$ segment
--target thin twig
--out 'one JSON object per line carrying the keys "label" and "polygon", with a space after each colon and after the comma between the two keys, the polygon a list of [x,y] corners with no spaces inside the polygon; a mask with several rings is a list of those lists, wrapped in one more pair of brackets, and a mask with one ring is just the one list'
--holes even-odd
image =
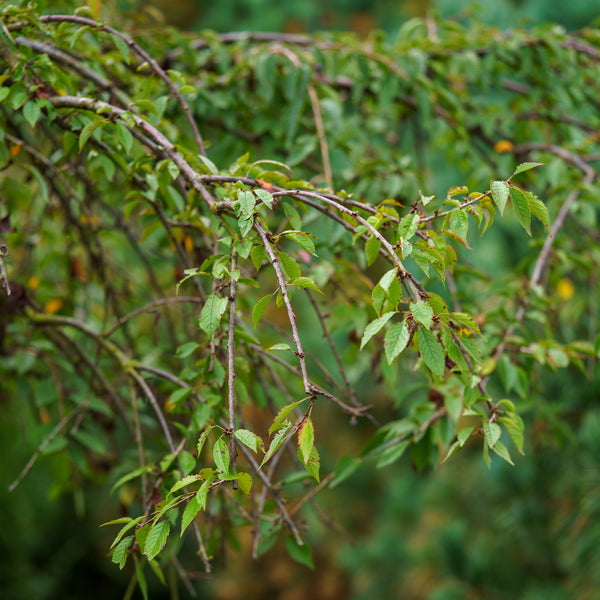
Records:
{"label": "thin twig", "polygon": [[[228,342],[227,347],[228,365],[227,369],[228,373],[228,410],[229,416],[228,429],[228,433],[230,437],[230,455],[232,468],[235,473],[237,469],[237,453],[234,433],[235,429],[235,390],[234,386],[235,374],[234,356],[235,346],[236,280],[231,275],[230,282],[230,294],[229,299],[230,305],[228,331]],[[236,270],[236,253],[234,249],[231,256],[231,274]],[[238,490],[238,482],[237,479],[233,481],[233,489]]]}

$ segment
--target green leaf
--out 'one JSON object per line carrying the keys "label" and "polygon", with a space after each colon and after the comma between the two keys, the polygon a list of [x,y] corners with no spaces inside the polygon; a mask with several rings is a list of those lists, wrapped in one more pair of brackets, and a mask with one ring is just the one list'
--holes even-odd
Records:
{"label": "green leaf", "polygon": [[228,299],[224,297],[220,297],[215,295],[210,295],[202,309],[199,321],[199,325],[202,330],[210,336],[218,329],[223,315],[228,305]]}
{"label": "green leaf", "polygon": [[221,436],[213,446],[213,459],[218,470],[223,473],[227,474],[229,470],[230,462],[230,455],[228,446],[224,439]]}
{"label": "green leaf", "polygon": [[254,452],[256,452],[259,448],[264,450],[264,445],[262,439],[258,435],[251,431],[244,429],[237,429],[234,433],[235,438],[243,444]]}
{"label": "green leaf", "polygon": [[428,330],[420,327],[417,333],[419,350],[422,358],[426,365],[432,372],[440,377],[442,377],[444,373],[445,363],[445,356],[442,348],[435,335]]}
{"label": "green leaf", "polygon": [[270,294],[265,296],[258,300],[252,311],[252,317],[253,325],[255,329],[260,321],[273,294]]}
{"label": "green leaf", "polygon": [[242,215],[245,219],[249,219],[252,215],[256,200],[255,196],[249,191],[239,190],[237,199],[239,203],[241,216]]}
{"label": "green leaf", "polygon": [[249,473],[243,472],[238,472],[237,477],[238,487],[244,494],[249,495],[252,487],[252,478]]}
{"label": "green leaf", "polygon": [[125,566],[128,555],[127,549],[132,545],[134,539],[134,535],[126,537],[117,545],[112,554],[111,559],[113,563],[118,564],[121,570]]}
{"label": "green leaf", "polygon": [[511,177],[511,178],[518,174],[532,169],[543,165],[543,163],[531,162],[524,162],[526,163],[521,163],[516,169]]}
{"label": "green leaf", "polygon": [[384,326],[392,317],[397,311],[391,311],[385,313],[380,317],[371,322],[365,329],[361,342],[360,348],[361,350],[370,339],[381,330]]}
{"label": "green leaf", "polygon": [[[111,545],[111,549],[116,545],[117,545],[126,532],[135,526],[140,522],[145,519],[145,516],[141,516],[134,519],[127,518],[128,520],[127,524],[120,530]],[[101,526],[107,525],[109,523],[106,523]]]}
{"label": "green leaf", "polygon": [[550,233],[550,222],[548,210],[545,204],[540,200],[532,193],[528,191],[524,192],[529,203],[530,208],[531,212],[544,226],[548,233]]}
{"label": "green leaf", "polygon": [[273,432],[280,428],[291,411],[300,404],[306,401],[305,399],[289,404],[281,408],[275,418],[268,431],[269,436],[271,436]]}
{"label": "green leaf", "polygon": [[390,447],[385,449],[380,455],[376,468],[380,469],[391,464],[400,458],[404,453],[410,444],[409,440],[404,440]]}
{"label": "green leaf", "polygon": [[197,492],[195,497],[199,504],[201,510],[204,510],[206,506],[207,498],[210,487],[214,477],[214,472],[213,472],[213,477],[206,479]]}
{"label": "green leaf", "polygon": [[377,257],[379,253],[381,245],[381,241],[373,235],[369,238],[365,244],[365,252],[367,259],[367,263],[369,266],[373,264]]}
{"label": "green leaf", "polygon": [[154,465],[144,465],[146,466],[136,468],[136,469],[124,475],[113,485],[111,489],[111,493],[116,489],[128,481],[150,472],[154,469]]}
{"label": "green leaf", "polygon": [[205,156],[201,154],[197,155],[197,156],[200,160],[208,169],[210,173],[214,175],[218,175],[219,171],[215,164],[208,158]]}
{"label": "green leaf", "polygon": [[33,101],[29,101],[31,102],[27,102],[23,108],[23,115],[25,119],[31,127],[34,127],[38,120],[41,114],[41,109],[38,103]]}
{"label": "green leaf", "polygon": [[[308,473],[318,482],[320,481],[320,457],[317,448],[313,445],[308,461],[305,462],[305,468]],[[301,451],[301,448],[298,448],[298,458],[304,463],[304,458]]]}
{"label": "green leaf", "polygon": [[501,441],[497,441],[491,449],[504,460],[510,464],[514,466],[514,463],[511,458],[508,450],[505,446]]}
{"label": "green leaf", "polygon": [[294,286],[311,289],[323,295],[323,293],[316,284],[313,279],[309,277],[304,276],[288,281],[287,283]]}
{"label": "green leaf", "polygon": [[285,422],[282,427],[276,434],[271,442],[270,446],[261,463],[260,468],[270,459],[281,446],[288,437],[288,434],[292,428],[292,426],[289,422]]}
{"label": "green leaf", "polygon": [[133,144],[133,136],[130,131],[128,127],[121,121],[117,121],[116,124],[117,129],[118,137],[124,149],[126,154],[129,155]]}
{"label": "green leaf", "polygon": [[285,343],[277,343],[268,348],[269,351],[278,350],[290,351],[292,350],[289,344]]}
{"label": "green leaf", "polygon": [[290,239],[299,245],[304,249],[315,256],[315,247],[314,243],[311,238],[315,237],[308,233],[296,230],[291,230],[289,231],[285,231],[278,235],[284,236]]}
{"label": "green leaf", "polygon": [[170,495],[192,483],[196,483],[200,479],[200,475],[188,475],[178,481],[172,486],[167,494],[166,498],[168,499]]}
{"label": "green leaf", "polygon": [[299,546],[294,537],[288,536],[285,542],[288,553],[292,559],[314,570],[315,567],[312,558],[310,548],[305,544]]}
{"label": "green leaf", "polygon": [[478,325],[475,319],[470,315],[466,313],[458,312],[453,312],[450,316],[452,321],[456,324],[465,328],[471,331],[480,336],[482,335]]}
{"label": "green leaf", "polygon": [[144,600],[148,600],[148,595],[147,582],[144,573],[142,564],[137,560],[135,562],[136,575],[139,587],[142,594]]}
{"label": "green leaf", "polygon": [[273,197],[271,193],[265,190],[258,188],[254,189],[255,195],[270,209],[272,209],[273,201]]}
{"label": "green leaf", "polygon": [[202,508],[202,504],[195,494],[188,502],[185,508],[182,516],[181,525],[180,538],[184,532]]}
{"label": "green leaf", "polygon": [[168,403],[169,405],[176,406],[180,404],[190,396],[194,390],[192,387],[186,387],[184,388],[180,388],[176,390],[169,396]]}
{"label": "green leaf", "polygon": [[298,443],[302,456],[305,466],[310,457],[314,444],[314,427],[311,418],[306,418],[300,426],[298,430]]}
{"label": "green leaf", "polygon": [[213,427],[214,426],[209,426],[201,434],[197,443],[197,454],[199,458],[207,438],[209,434]]}
{"label": "green leaf", "polygon": [[298,264],[295,259],[288,255],[282,252],[279,252],[279,258],[284,269],[289,278],[293,280],[298,278],[302,275],[301,270]]}
{"label": "green leaf", "polygon": [[415,303],[412,302],[408,305],[411,311],[414,319],[421,324],[427,329],[430,329],[432,323],[433,317],[433,309],[431,305],[426,301],[422,300]]}
{"label": "green leaf", "polygon": [[461,211],[455,211],[449,215],[449,227],[451,231],[457,235],[461,239],[466,241],[469,227],[468,216],[465,212]]}
{"label": "green leaf", "polygon": [[406,320],[401,323],[397,323],[391,326],[386,333],[384,341],[384,346],[387,362],[391,365],[394,360],[406,347],[410,339],[410,330],[406,321]]}
{"label": "green leaf", "polygon": [[504,426],[516,447],[521,454],[524,454],[523,448],[524,438],[524,424],[520,416],[514,413],[511,417],[503,416],[498,419]]}
{"label": "green leaf", "polygon": [[81,131],[79,137],[79,150],[81,151],[83,147],[96,129],[106,122],[102,119],[94,119],[85,126]]}
{"label": "green leaf", "polygon": [[170,531],[171,523],[166,519],[165,521],[160,521],[151,527],[147,535],[144,546],[144,553],[147,557],[150,560],[154,559],[160,552],[166,543]]}
{"label": "green leaf", "polygon": [[414,235],[417,229],[420,219],[418,214],[411,213],[403,217],[398,225],[397,233],[399,237],[406,241],[410,240]]}
{"label": "green leaf", "polygon": [[254,266],[258,271],[266,258],[266,248],[262,245],[257,245],[252,248],[251,253],[251,259]]}
{"label": "green leaf", "polygon": [[519,188],[511,186],[510,189],[510,196],[517,219],[520,224],[531,237],[530,223],[531,219],[531,211],[528,199],[524,191]]}
{"label": "green leaf", "polygon": [[392,268],[383,275],[379,281],[378,285],[387,293],[392,283],[396,280],[398,273],[397,268]]}
{"label": "green leaf", "polygon": [[499,180],[501,181],[491,181],[491,191],[492,197],[494,201],[498,207],[498,208],[502,216],[509,196],[509,186],[505,181]]}
{"label": "green leaf", "polygon": [[491,449],[496,443],[499,439],[501,435],[501,428],[497,423],[493,422],[489,423],[486,419],[483,423],[483,430],[485,439]]}

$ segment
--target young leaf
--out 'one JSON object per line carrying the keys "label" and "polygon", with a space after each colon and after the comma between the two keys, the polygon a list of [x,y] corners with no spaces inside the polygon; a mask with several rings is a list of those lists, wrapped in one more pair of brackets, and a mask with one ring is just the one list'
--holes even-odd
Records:
{"label": "young leaf", "polygon": [[171,523],[167,520],[160,521],[151,527],[147,535],[144,546],[144,554],[147,556],[148,560],[152,560],[157,556],[164,546],[167,540],[170,530]]}
{"label": "young leaf", "polygon": [[305,399],[292,403],[281,408],[278,413],[273,422],[269,428],[268,432],[269,436],[275,431],[280,428],[290,412],[297,406],[307,400]]}
{"label": "young leaf", "polygon": [[396,314],[396,311],[391,311],[385,313],[380,317],[371,322],[365,329],[361,342],[360,348],[361,350],[370,339],[382,329],[385,324],[389,321],[394,314]]}
{"label": "young leaf", "polygon": [[301,452],[303,461],[305,466],[309,459],[314,445],[314,427],[311,418],[306,418],[300,426],[298,430],[298,445]]}
{"label": "young leaf", "polygon": [[543,163],[531,162],[526,162],[519,165],[518,166],[511,177],[511,178],[518,174],[532,169],[543,165]]}
{"label": "young leaf", "polygon": [[442,377],[444,373],[445,363],[445,356],[442,348],[435,335],[428,330],[420,327],[417,334],[419,350],[424,361],[427,366],[432,372],[440,377]]}
{"label": "young leaf", "polygon": [[215,164],[209,159],[205,156],[201,154],[197,155],[197,156],[201,161],[208,169],[210,173],[214,175],[218,175],[219,171]]}
{"label": "young leaf", "polygon": [[201,510],[204,510],[206,506],[207,497],[209,489],[215,475],[213,471],[213,476],[206,479],[197,492],[195,497],[199,504]]}
{"label": "young leaf", "polygon": [[498,420],[504,425],[512,440],[520,453],[524,454],[523,448],[524,436],[524,425],[520,416],[514,413],[511,417],[502,416]]}
{"label": "young leaf", "polygon": [[549,217],[548,210],[545,204],[540,200],[532,193],[528,191],[524,192],[529,203],[530,208],[531,212],[544,226],[548,233],[550,233],[550,221]]}
{"label": "young leaf", "polygon": [[31,127],[34,127],[38,120],[41,114],[41,110],[39,104],[36,102],[29,101],[23,108],[23,115],[25,119]]}
{"label": "young leaf", "polygon": [[531,237],[530,223],[531,219],[531,211],[528,199],[524,191],[519,188],[511,186],[510,189],[510,196],[517,219],[520,224]]}
{"label": "young leaf", "polygon": [[324,294],[318,287],[312,278],[304,276],[303,277],[299,277],[289,281],[287,285],[292,285],[313,290],[321,294]]}
{"label": "young leaf", "polygon": [[263,459],[259,468],[261,468],[275,453],[281,446],[288,436],[288,433],[293,426],[287,421],[283,426],[277,433],[272,440],[268,450]]}
{"label": "young leaf", "polygon": [[427,301],[423,300],[415,303],[411,302],[409,306],[412,313],[414,319],[421,324],[427,329],[431,327],[433,316],[433,309]]}
{"label": "young leaf", "polygon": [[406,241],[410,240],[416,232],[420,218],[418,214],[411,213],[403,217],[399,223],[397,231],[399,237]]}
{"label": "young leaf", "polygon": [[284,231],[279,235],[289,238],[295,242],[311,254],[315,255],[315,247],[314,243],[310,237],[315,237],[310,234],[305,232],[294,230]]}
{"label": "young leaf", "polygon": [[[320,457],[316,447],[313,445],[308,461],[305,462],[305,468],[308,473],[318,482],[320,481],[320,477],[319,473],[320,469]],[[304,458],[300,448],[298,448],[298,458],[304,463]]]}
{"label": "young leaf", "polygon": [[237,477],[238,487],[244,494],[249,495],[252,485],[252,479],[249,473],[243,472],[238,472]]}
{"label": "young leaf", "polygon": [[209,434],[212,429],[212,426],[208,426],[202,433],[197,443],[197,453],[198,457],[199,457],[202,451],[204,445]]}
{"label": "young leaf", "polygon": [[126,550],[130,547],[134,540],[134,536],[132,535],[124,538],[116,547],[113,552],[111,559],[113,563],[118,564],[121,570],[125,566],[128,554]]}
{"label": "young leaf", "polygon": [[263,203],[271,210],[273,203],[273,197],[271,193],[265,190],[259,188],[255,188],[254,192],[258,198],[260,198]]}
{"label": "young leaf", "polygon": [[142,475],[150,472],[154,469],[154,465],[145,465],[134,470],[124,475],[113,485],[111,489],[111,493],[117,488],[129,481]]}
{"label": "young leaf", "polygon": [[387,362],[391,365],[394,360],[406,347],[410,339],[410,331],[406,320],[401,323],[397,323],[391,326],[386,333],[384,341],[384,346]]}
{"label": "young leaf", "polygon": [[178,481],[172,486],[167,494],[167,498],[172,494],[184,487],[192,483],[196,482],[200,479],[200,475],[188,475]]}
{"label": "young leaf", "polygon": [[501,441],[497,441],[491,449],[504,460],[510,464],[514,466],[514,463],[511,458],[508,450],[505,446]]}
{"label": "young leaf", "polygon": [[[118,533],[111,545],[111,549],[116,545],[117,545],[126,532],[132,528],[146,517],[142,516],[135,519],[126,518],[130,520]],[[106,523],[101,526],[107,525]]]}
{"label": "young leaf", "polygon": [[213,446],[213,459],[218,470],[223,473],[227,474],[229,470],[230,460],[230,455],[228,446],[224,439],[221,436]]}
{"label": "young leaf", "polygon": [[282,265],[289,278],[293,280],[298,278],[302,275],[301,270],[298,264],[295,259],[288,255],[282,252],[279,252],[279,257]]}
{"label": "young leaf", "polygon": [[220,324],[223,315],[228,305],[228,299],[214,295],[210,295],[207,300],[200,314],[199,325],[202,330],[210,336],[216,331]]}
{"label": "young leaf", "polygon": [[501,181],[491,181],[491,191],[492,197],[497,206],[502,216],[509,196],[509,188],[508,184],[504,181],[500,180]]}
{"label": "young leaf", "polygon": [[239,190],[237,199],[240,207],[240,213],[245,219],[249,219],[252,215],[256,200],[254,195],[249,191]]}

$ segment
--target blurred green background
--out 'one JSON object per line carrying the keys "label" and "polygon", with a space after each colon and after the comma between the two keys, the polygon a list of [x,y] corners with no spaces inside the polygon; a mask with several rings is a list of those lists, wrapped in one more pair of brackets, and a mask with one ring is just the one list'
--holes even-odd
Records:
{"label": "blurred green background", "polygon": [[[595,407],[600,396],[600,379],[597,369],[589,381],[571,372],[552,376],[544,384],[546,406],[539,409],[546,419],[527,423],[529,440],[524,457],[517,457],[514,469],[496,460],[488,471],[477,448],[468,449],[434,473],[417,474],[406,459],[376,473],[359,470],[352,479],[345,481],[335,495],[324,493],[321,505],[337,518],[335,533],[328,533],[315,518],[315,538],[322,540],[314,550],[315,573],[290,561],[285,552],[273,552],[254,564],[246,561],[247,551],[231,556],[222,574],[205,580],[201,590],[207,598],[355,599],[388,598],[440,600],[484,599],[489,600],[594,600],[600,589],[600,410]],[[30,457],[30,450],[22,446],[20,424],[26,416],[9,414],[3,408],[0,420],[1,481],[0,510],[5,523],[0,529],[0,597],[6,600],[67,600],[123,597],[132,574],[118,571],[105,552],[112,536],[97,525],[115,514],[116,507],[106,506],[105,487],[99,495],[92,487],[59,496],[57,482],[68,479],[61,462],[42,456],[34,470],[10,496],[5,490]],[[150,5],[163,12],[168,22],[189,30],[214,29],[218,31],[265,30],[298,33],[325,29],[350,30],[362,35],[378,27],[391,35],[406,19],[434,14],[461,19],[467,13],[505,28],[552,19],[571,31],[589,25],[600,15],[597,1],[571,0],[567,3],[544,0],[491,0],[479,6],[459,0],[343,0],[319,1],[229,0],[205,2],[194,0],[117,1],[122,10],[135,10]],[[166,589],[151,580],[151,599],[170,597]],[[553,421],[553,413],[572,414],[570,426]],[[0,407],[8,403],[0,386]],[[188,597],[180,584],[180,597]],[[353,531],[352,539],[343,531]]]}

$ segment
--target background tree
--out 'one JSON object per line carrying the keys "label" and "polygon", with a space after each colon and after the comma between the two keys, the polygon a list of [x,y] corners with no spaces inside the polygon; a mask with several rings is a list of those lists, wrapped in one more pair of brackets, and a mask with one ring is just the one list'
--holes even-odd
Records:
{"label": "background tree", "polygon": [[[79,515],[87,511],[89,479],[112,535],[104,547],[146,597],[156,581],[196,593],[199,564],[208,573],[236,554],[273,561],[270,549],[278,543],[300,564],[331,572],[335,551],[318,545],[329,527],[344,544],[343,523],[354,536],[364,515],[335,504],[365,494],[384,531],[374,537],[371,557],[346,549],[340,561],[359,574],[349,590],[337,583],[332,594],[391,594],[397,589],[398,557],[404,555],[406,597],[514,597],[514,593],[547,594],[548,584],[562,599],[575,587],[597,588],[596,528],[580,529],[595,516],[594,461],[598,387],[597,266],[597,31],[589,29],[573,37],[554,25],[502,33],[493,27],[442,21],[408,21],[391,41],[376,33],[361,41],[351,35],[209,34],[188,37],[153,21],[154,12],[115,16],[105,6],[93,4],[75,13],[40,14],[31,8],[7,7],[2,20],[2,238],[2,364],[7,436],[11,449],[28,447],[21,472],[13,463],[9,490],[18,494],[36,460],[51,468],[51,496],[72,493]],[[504,471],[495,460],[511,463],[517,454],[578,439],[588,453],[561,452],[591,477],[571,468],[552,495],[565,504],[559,511],[538,510],[546,497],[544,471]],[[418,509],[427,491],[411,492],[417,476],[397,465],[441,469],[429,507],[452,505],[444,485],[460,494],[454,520],[430,520],[432,511]],[[537,534],[532,547],[509,538],[496,550],[488,529],[468,540],[469,524],[499,519],[505,511],[522,535]],[[471,454],[483,450],[484,462],[501,473],[506,500],[484,495]],[[540,543],[552,548],[554,526],[568,545],[532,566]],[[415,546],[396,547],[405,527],[415,530]],[[253,580],[233,591],[219,585],[213,595],[247,594]],[[60,551],[56,561],[69,573],[69,553]],[[516,502],[520,480],[531,503]],[[110,489],[118,490],[119,507],[109,508]],[[510,578],[525,561],[528,577]],[[8,505],[18,521],[29,510]]]}

